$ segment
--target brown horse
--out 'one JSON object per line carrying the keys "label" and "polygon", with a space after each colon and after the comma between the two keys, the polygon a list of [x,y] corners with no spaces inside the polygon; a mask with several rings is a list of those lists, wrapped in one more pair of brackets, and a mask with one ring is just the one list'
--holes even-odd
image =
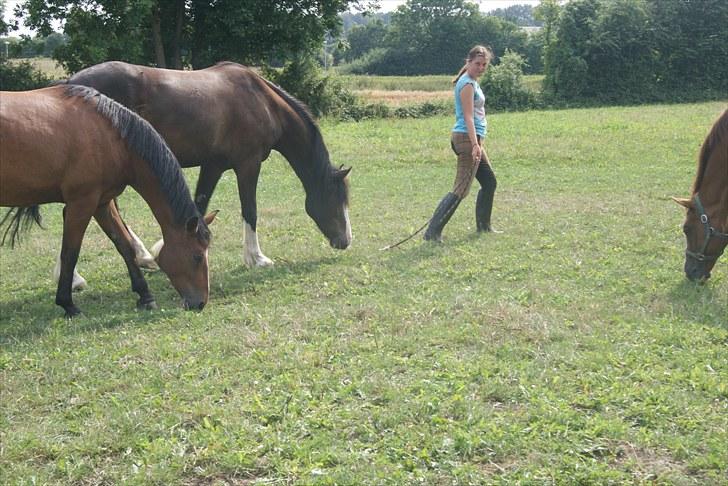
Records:
{"label": "brown horse", "polygon": [[684,269],[687,277],[691,280],[707,280],[710,276],[710,272],[728,244],[728,108],[716,121],[704,142],[699,154],[697,175],[692,187],[692,195],[690,199],[672,198],[687,209],[687,215],[683,227],[687,242],[686,255]]}
{"label": "brown horse", "polygon": [[207,252],[210,236],[207,225],[213,218],[202,218],[193,201],[175,157],[156,131],[139,116],[91,88],[80,86],[56,86],[29,92],[1,92],[0,108],[0,205],[13,207],[3,221],[11,220],[5,236],[11,231],[13,243],[23,222],[33,217],[38,221],[38,205],[53,202],[65,202],[60,276],[55,301],[71,317],[81,312],[72,301],[72,277],[86,228],[92,216],[113,242],[126,263],[134,292],[139,293],[138,307],[153,308],[155,304],[146,282],[134,260],[131,238],[112,200],[129,184],[145,199],[159,223],[167,243],[159,256],[158,263],[182,297],[186,308],[203,309],[209,294]]}
{"label": "brown horse", "polygon": [[256,188],[262,163],[274,149],[286,158],[301,181],[306,194],[305,209],[334,248],[346,249],[352,240],[348,211],[348,187],[346,177],[350,169],[337,169],[332,166],[320,131],[305,107],[282,89],[264,79],[251,70],[238,64],[227,62],[197,71],[181,71],[153,68],[118,62],[106,62],[80,71],[69,79],[69,83],[91,86],[133,110],[150,122],[165,139],[183,167],[201,166],[195,194],[195,203],[204,214],[215,187],[224,171],[231,169],[235,171],[245,230],[244,262],[249,266],[265,266],[273,264],[260,250],[257,234]]}

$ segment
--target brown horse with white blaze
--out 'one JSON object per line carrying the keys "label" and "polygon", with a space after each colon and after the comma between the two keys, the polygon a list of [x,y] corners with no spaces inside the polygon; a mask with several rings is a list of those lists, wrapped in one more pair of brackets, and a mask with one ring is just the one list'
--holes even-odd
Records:
{"label": "brown horse with white blaze", "polygon": [[242,65],[226,62],[198,71],[183,71],[146,67],[113,61],[104,63],[83,70],[70,77],[69,83],[91,86],[133,110],[150,122],[165,139],[183,167],[201,166],[194,198],[200,212],[206,210],[212,194],[224,171],[231,169],[235,172],[245,231],[244,263],[250,267],[272,265],[272,261],[261,252],[258,241],[256,191],[261,165],[274,149],[286,158],[301,182],[306,194],[305,209],[335,249],[345,249],[351,244],[352,236],[348,212],[348,170],[332,166],[321,132],[304,105],[277,86]]}
{"label": "brown horse with white blaze", "polygon": [[728,244],[728,109],[726,109],[713,125],[700,150],[697,174],[692,187],[692,194],[690,198],[672,198],[688,210],[683,227],[687,242],[684,270],[688,279],[702,281],[708,279],[715,264]]}
{"label": "brown horse with white blaze", "polygon": [[83,237],[92,216],[113,242],[126,263],[134,290],[139,296],[138,307],[151,309],[156,305],[146,282],[135,261],[130,235],[117,211],[114,200],[129,184],[146,200],[160,225],[166,244],[157,262],[182,297],[186,308],[202,309],[208,299],[209,290],[207,253],[210,237],[207,225],[213,218],[202,218],[192,199],[176,159],[157,132],[143,119],[118,103],[88,87],[62,85],[28,92],[1,92],[0,99],[0,205],[12,207],[3,222],[10,222],[9,229],[14,243],[24,218],[38,216],[37,205],[54,202],[65,202],[60,276],[55,301],[71,317],[81,312],[72,301],[72,279]]}

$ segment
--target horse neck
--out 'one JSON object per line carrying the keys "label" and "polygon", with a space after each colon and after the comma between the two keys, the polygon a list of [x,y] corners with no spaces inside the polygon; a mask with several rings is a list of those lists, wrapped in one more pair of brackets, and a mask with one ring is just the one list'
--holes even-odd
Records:
{"label": "horse neck", "polygon": [[713,214],[717,225],[723,232],[728,231],[728,136],[718,146],[714,148],[707,162],[698,192],[701,200],[705,206],[708,213]]}
{"label": "horse neck", "polygon": [[130,184],[141,197],[146,201],[154,216],[161,228],[164,240],[171,240],[172,233],[182,229],[182,224],[175,221],[175,214],[171,204],[164,193],[157,177],[150,169],[146,162],[134,156],[135,161],[135,176],[134,181]]}
{"label": "horse neck", "polygon": [[308,125],[305,121],[296,115],[289,113],[286,121],[282,127],[282,134],[274,148],[285,157],[302,183],[307,193],[315,186],[321,176],[321,170],[314,165],[323,161],[316,161],[317,151],[315,145],[320,139],[320,134],[311,131],[317,128]]}

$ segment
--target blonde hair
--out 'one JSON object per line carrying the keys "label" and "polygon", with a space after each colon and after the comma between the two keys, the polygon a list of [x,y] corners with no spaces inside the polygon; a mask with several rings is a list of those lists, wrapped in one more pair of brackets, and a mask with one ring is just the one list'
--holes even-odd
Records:
{"label": "blonde hair", "polygon": [[480,45],[476,45],[470,50],[463,66],[458,73],[452,80],[452,84],[456,84],[460,77],[466,72],[468,63],[478,57],[483,57],[485,61],[487,67],[490,63],[494,57],[493,53],[490,48]]}

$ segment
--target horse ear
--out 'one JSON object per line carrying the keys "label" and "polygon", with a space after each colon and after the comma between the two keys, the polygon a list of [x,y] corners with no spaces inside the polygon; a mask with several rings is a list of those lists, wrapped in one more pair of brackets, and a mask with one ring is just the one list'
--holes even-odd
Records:
{"label": "horse ear", "polygon": [[350,167],[345,169],[343,165],[341,165],[340,168],[337,173],[337,177],[341,178],[342,179],[346,178],[350,172],[352,168]]}
{"label": "horse ear", "polygon": [[688,209],[690,209],[693,207],[692,200],[693,199],[671,197],[673,198],[671,199],[676,202],[678,204]]}
{"label": "horse ear", "polygon": [[187,232],[192,234],[196,234],[198,229],[199,223],[200,218],[197,216],[192,216],[186,220],[185,227]]}
{"label": "horse ear", "polygon": [[206,224],[206,225],[210,225],[214,220],[219,211],[220,210],[215,210],[211,212],[204,216],[204,220]]}

